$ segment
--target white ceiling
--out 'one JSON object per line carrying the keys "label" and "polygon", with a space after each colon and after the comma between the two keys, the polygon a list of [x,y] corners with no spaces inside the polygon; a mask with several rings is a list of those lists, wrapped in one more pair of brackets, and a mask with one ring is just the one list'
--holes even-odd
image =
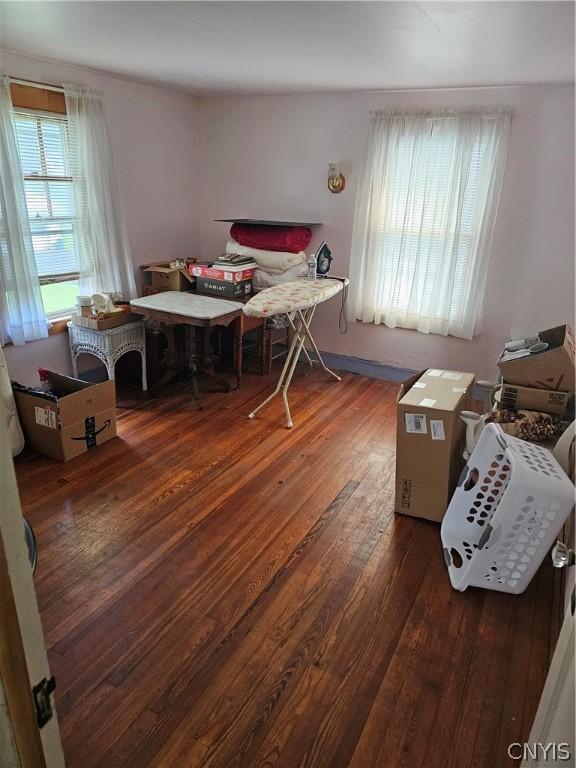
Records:
{"label": "white ceiling", "polygon": [[187,92],[257,93],[391,89],[562,82],[574,81],[574,2],[262,2],[22,2],[0,1],[0,47],[31,56],[65,62]]}

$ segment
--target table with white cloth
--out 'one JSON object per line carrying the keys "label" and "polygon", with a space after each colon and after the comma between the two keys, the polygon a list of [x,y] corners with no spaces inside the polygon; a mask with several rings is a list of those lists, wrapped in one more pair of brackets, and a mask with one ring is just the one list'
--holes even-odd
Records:
{"label": "table with white cloth", "polygon": [[[288,429],[293,426],[288,399],[288,391],[296,365],[303,350],[310,365],[317,363],[335,380],[340,381],[340,377],[326,366],[310,330],[311,321],[318,305],[340,293],[348,284],[348,280],[344,278],[333,279],[329,278],[313,280],[304,279],[287,282],[264,290],[257,294],[243,306],[242,311],[246,316],[267,318],[276,315],[286,315],[294,332],[284,365],[275,389],[266,399],[249,414],[249,418],[254,418],[257,412],[278,394],[282,395]],[[304,345],[307,340],[311,346],[310,350]]]}
{"label": "table with white cloth", "polygon": [[[200,408],[198,380],[198,370],[200,369],[224,387],[227,392],[231,388],[226,379],[216,373],[210,351],[209,332],[215,326],[227,326],[242,316],[242,303],[186,292],[166,291],[131,300],[131,308],[133,312],[166,325],[183,326],[185,333],[185,351],[188,373],[190,377],[197,406]],[[200,329],[200,354],[198,354],[196,343],[196,334],[189,331]]]}

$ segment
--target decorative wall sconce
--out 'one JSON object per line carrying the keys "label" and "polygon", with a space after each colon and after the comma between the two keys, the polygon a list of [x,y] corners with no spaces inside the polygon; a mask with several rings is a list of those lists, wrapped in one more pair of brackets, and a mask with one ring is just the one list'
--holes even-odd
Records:
{"label": "decorative wall sconce", "polygon": [[344,175],[342,174],[341,163],[329,163],[328,176],[328,188],[333,193],[338,193],[344,190],[346,182]]}

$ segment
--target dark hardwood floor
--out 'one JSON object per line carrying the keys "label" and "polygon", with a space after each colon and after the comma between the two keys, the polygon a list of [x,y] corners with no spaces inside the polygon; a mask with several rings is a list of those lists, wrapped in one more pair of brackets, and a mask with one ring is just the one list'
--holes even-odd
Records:
{"label": "dark hardwood floor", "polygon": [[339,384],[314,371],[296,376],[291,395],[295,429],[283,429],[281,402],[271,405],[253,422],[245,417],[271,384],[271,378],[247,375],[239,392],[206,394],[204,411],[196,411],[187,387],[172,388],[161,397],[138,397],[133,408],[119,409],[118,438],[65,465],[29,453],[16,461],[23,508],[35,528],[41,550],[36,582],[52,668],[57,680],[57,701],[68,768],[313,767],[493,768],[512,764],[506,754],[508,743],[527,740],[548,664],[552,607],[552,569],[545,566],[521,597],[473,590],[462,593],[452,591],[443,562],[438,525],[392,514],[396,385],[346,374]]}

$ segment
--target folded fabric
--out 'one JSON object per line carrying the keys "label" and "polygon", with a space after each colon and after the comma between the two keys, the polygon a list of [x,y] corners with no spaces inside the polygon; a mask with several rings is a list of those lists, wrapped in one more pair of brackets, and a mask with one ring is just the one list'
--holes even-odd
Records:
{"label": "folded fabric", "polygon": [[308,227],[294,226],[279,226],[239,224],[233,224],[230,231],[231,238],[240,244],[246,246],[271,251],[297,253],[306,249],[311,241],[312,233]]}
{"label": "folded fabric", "polygon": [[270,251],[244,246],[232,240],[228,240],[226,247],[226,253],[231,254],[236,254],[253,257],[259,266],[267,269],[276,270],[280,273],[306,261],[306,254],[302,251],[298,253]]}
{"label": "folded fabric", "polygon": [[307,275],[307,265],[303,263],[281,273],[270,273],[269,271],[258,268],[254,270],[252,281],[254,292],[277,285],[284,282],[296,280]]}

